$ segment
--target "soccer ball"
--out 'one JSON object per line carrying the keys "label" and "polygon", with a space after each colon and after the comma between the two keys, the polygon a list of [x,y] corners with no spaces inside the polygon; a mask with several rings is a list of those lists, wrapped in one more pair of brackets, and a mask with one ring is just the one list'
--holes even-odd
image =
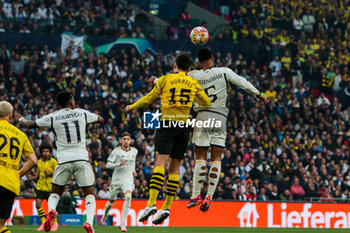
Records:
{"label": "soccer ball", "polygon": [[209,38],[209,34],[206,28],[202,27],[199,26],[192,29],[190,36],[190,38],[193,44],[198,45],[203,45],[208,42]]}

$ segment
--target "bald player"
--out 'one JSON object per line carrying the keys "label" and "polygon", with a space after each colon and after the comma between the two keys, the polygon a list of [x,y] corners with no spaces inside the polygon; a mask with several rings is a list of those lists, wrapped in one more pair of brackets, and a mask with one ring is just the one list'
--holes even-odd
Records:
{"label": "bald player", "polygon": [[[13,107],[8,101],[1,101],[0,104],[0,178],[0,233],[11,233],[5,226],[5,223],[10,216],[15,197],[20,194],[20,178],[29,172],[37,163],[37,158],[27,136],[21,131],[10,123],[13,117]],[[19,164],[21,160],[21,155],[25,155],[26,161],[20,170],[19,168]]]}

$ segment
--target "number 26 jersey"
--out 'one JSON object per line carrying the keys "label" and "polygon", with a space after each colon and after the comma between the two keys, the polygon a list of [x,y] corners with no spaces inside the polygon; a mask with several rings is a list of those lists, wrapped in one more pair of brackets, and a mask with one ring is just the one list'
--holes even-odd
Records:
{"label": "number 26 jersey", "polygon": [[36,124],[40,127],[45,127],[49,128],[54,132],[57,149],[57,158],[58,164],[77,161],[89,161],[88,153],[86,149],[86,138],[85,136],[87,124],[97,122],[98,118],[98,115],[82,109],[78,108],[72,109],[68,108],[64,108],[42,117],[36,120]]}
{"label": "number 26 jersey", "polygon": [[33,149],[26,134],[21,131],[17,128],[5,120],[0,120],[0,182],[0,186],[1,186],[14,193],[19,196],[20,190],[19,163],[20,163],[22,154],[26,157],[30,154],[34,153]]}

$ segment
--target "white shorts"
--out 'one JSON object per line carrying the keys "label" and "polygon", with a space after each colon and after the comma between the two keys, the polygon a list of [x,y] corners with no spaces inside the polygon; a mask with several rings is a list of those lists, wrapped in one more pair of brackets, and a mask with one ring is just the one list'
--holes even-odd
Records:
{"label": "white shorts", "polygon": [[199,147],[207,147],[214,146],[225,147],[226,141],[226,134],[227,136],[226,127],[227,119],[224,115],[213,112],[207,111],[199,111],[197,117],[197,121],[200,120],[204,121],[210,119],[215,119],[215,121],[220,121],[221,123],[221,127],[217,128],[199,128],[195,127],[193,134],[192,140],[193,144],[194,144]]}
{"label": "white shorts", "polygon": [[115,184],[111,184],[109,188],[110,194],[110,199],[112,200],[116,200],[119,193],[123,193],[123,194],[127,191],[133,191],[135,186],[134,187],[134,183],[130,182],[125,182],[127,183]]}
{"label": "white shorts", "polygon": [[73,174],[75,178],[78,186],[82,188],[87,187],[93,186],[95,183],[95,176],[92,168],[89,162],[85,161],[76,161],[74,162],[68,162],[57,166],[54,173],[52,181],[52,184],[63,186],[68,185],[70,182]]}

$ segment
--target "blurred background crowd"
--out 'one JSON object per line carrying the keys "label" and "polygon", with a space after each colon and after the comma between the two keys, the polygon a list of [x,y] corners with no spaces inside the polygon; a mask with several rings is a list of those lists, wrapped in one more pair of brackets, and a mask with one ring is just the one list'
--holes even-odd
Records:
{"label": "blurred background crowd", "polygon": [[[345,201],[350,195],[349,145],[350,141],[350,1],[345,0],[281,1],[226,1],[207,0],[194,2],[231,22],[212,41],[229,41],[238,45],[238,53],[214,53],[216,66],[227,66],[250,81],[267,96],[272,104],[264,105],[234,86],[229,87],[227,141],[222,162],[222,174],[214,199],[255,200],[306,200],[312,198],[323,198],[328,201]],[[164,55],[161,51],[155,54],[148,51],[140,55],[135,49],[117,51],[113,49],[109,54],[87,53],[78,48],[78,58],[72,59],[72,46],[63,53],[60,49],[52,52],[45,44],[41,47],[16,45],[12,49],[3,43],[0,47],[0,100],[8,100],[14,104],[14,110],[20,112],[27,119],[35,119],[58,109],[55,100],[56,93],[67,88],[73,91],[78,106],[100,114],[105,118],[105,124],[90,126],[87,133],[87,146],[96,176],[96,192],[100,198],[108,198],[112,171],[106,169],[106,160],[109,154],[119,143],[120,136],[125,130],[133,134],[133,145],[139,152],[137,159],[134,198],[148,198],[148,183],[153,170],[154,146],[154,131],[142,129],[142,109],[125,115],[124,107],[145,95],[153,87],[146,82],[151,75],[160,76],[171,72],[176,54],[175,50]],[[21,32],[25,33],[32,32],[88,34],[122,37],[158,37],[153,32],[153,19],[143,10],[135,15],[130,4],[124,4],[120,1],[68,1],[0,0],[0,33]],[[181,178],[177,195],[177,199],[189,199],[192,189],[192,172],[195,157],[190,143],[181,167]],[[53,133],[46,129],[25,130],[38,154],[40,145],[45,141],[55,147]],[[185,7],[178,20],[179,24],[172,24],[167,31],[168,39],[180,39],[174,33],[187,35],[186,27],[181,27],[182,22],[188,23],[191,17]],[[35,182],[33,173],[26,176],[21,182],[21,195],[31,198],[35,193]],[[68,191],[77,198],[82,195],[73,178]],[[158,99],[148,110],[156,110],[161,105]],[[165,197],[164,185],[158,199]],[[196,62],[192,69],[200,68]],[[204,182],[203,193],[208,188]]]}

